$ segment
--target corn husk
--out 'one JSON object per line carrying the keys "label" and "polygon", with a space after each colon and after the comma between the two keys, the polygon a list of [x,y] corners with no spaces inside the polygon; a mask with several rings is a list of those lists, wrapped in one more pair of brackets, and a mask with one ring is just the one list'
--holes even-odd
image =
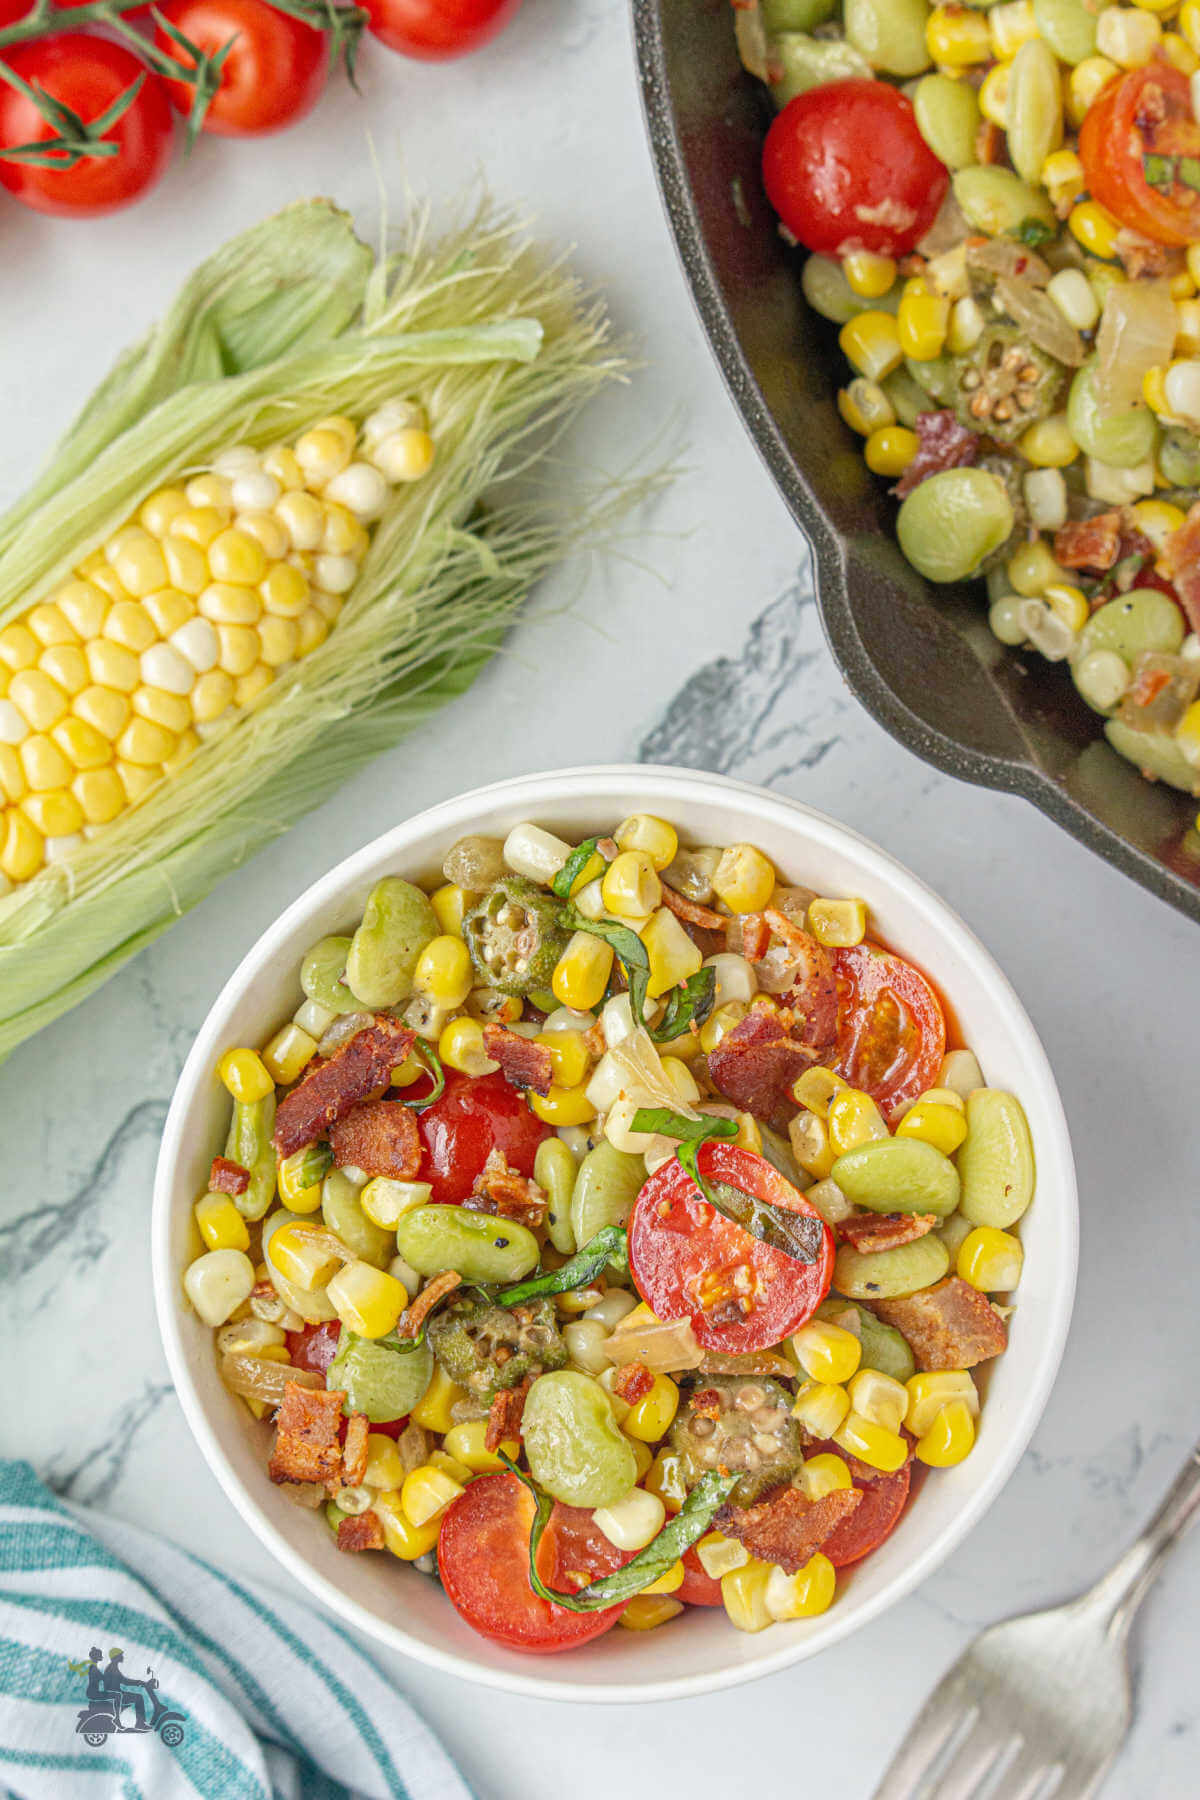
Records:
{"label": "corn husk", "polygon": [[118,363],[87,404],[34,486],[0,521],[0,626],[51,591],[157,487],[206,466],[223,447],[287,440],[332,411],[360,417],[394,393],[426,408],[439,450],[432,472],[397,494],[375,530],[358,579],[328,640],[278,679],[249,714],[213,734],[181,769],[70,856],[0,900],[0,1057],[95,988],[234,869],[440,705],[463,692],[498,645],[532,583],[580,537],[580,516],[519,501],[480,505],[502,479],[529,472],[584,401],[625,371],[598,305],[586,302],[569,274],[526,243],[516,223],[485,206],[439,239],[418,214],[398,249],[376,257],[356,238],[350,220],[326,201],[300,203],[235,239],[192,274],[165,319]]}

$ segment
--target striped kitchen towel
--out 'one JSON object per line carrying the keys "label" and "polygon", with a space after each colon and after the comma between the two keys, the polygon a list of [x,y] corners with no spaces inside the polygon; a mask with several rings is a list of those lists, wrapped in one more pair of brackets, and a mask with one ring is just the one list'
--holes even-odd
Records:
{"label": "striped kitchen towel", "polygon": [[59,1501],[23,1462],[0,1462],[0,1793],[32,1800],[328,1800],[471,1800],[470,1791],[426,1726],[343,1632],[308,1608],[257,1584],[233,1578],[161,1538]]}

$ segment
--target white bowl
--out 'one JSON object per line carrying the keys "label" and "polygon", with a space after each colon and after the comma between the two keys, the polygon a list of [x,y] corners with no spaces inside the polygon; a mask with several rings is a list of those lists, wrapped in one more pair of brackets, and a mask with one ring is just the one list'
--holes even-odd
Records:
{"label": "white bowl", "polygon": [[[156,1173],[153,1222],[153,1269],[159,1321],[173,1378],[190,1426],[227,1496],[274,1557],[342,1621],[438,1669],[529,1696],[609,1702],[654,1701],[726,1687],[795,1663],[845,1638],[917,1586],[959,1545],[999,1492],[1020,1459],[1046,1402],[1067,1334],[1078,1258],[1076,1184],[1066,1121],[1047,1057],[1018,998],[986,950],[949,908],[907,870],[854,833],[808,807],[722,777],[670,768],[617,766],[569,770],[508,780],[434,807],[377,839],[311,886],[258,941],[228,981],[202,1027],[181,1075],[167,1121]],[[432,881],[451,842],[467,832],[503,834],[521,820],[533,820],[574,840],[607,828],[634,809],[666,815],[691,843],[751,841],[770,856],[787,880],[867,900],[877,934],[933,974],[991,1083],[1016,1092],[1029,1117],[1038,1165],[1037,1196],[1021,1227],[1027,1256],[1008,1352],[993,1365],[977,1444],[966,1463],[930,1478],[888,1542],[846,1580],[831,1610],[815,1620],[780,1624],[752,1637],[736,1631],[718,1609],[696,1609],[668,1628],[645,1634],[617,1630],[560,1656],[523,1656],[473,1634],[434,1583],[388,1557],[341,1554],[318,1518],[292,1505],[266,1478],[267,1430],[222,1388],[210,1333],[182,1303],[180,1275],[188,1252],[190,1209],[225,1133],[229,1103],[213,1075],[218,1056],[232,1044],[261,1041],[297,1004],[299,960],[315,939],[353,927],[372,884],[388,872]]]}

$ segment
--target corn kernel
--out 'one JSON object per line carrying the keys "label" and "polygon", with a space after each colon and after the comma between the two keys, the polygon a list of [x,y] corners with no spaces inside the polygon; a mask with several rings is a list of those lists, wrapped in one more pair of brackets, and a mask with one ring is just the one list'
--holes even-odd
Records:
{"label": "corn kernel", "polygon": [[33,668],[37,662],[42,646],[29,628],[22,623],[13,623],[0,630],[0,665],[6,666],[12,672]]}
{"label": "corn kernel", "polygon": [[777,1621],[819,1616],[832,1604],[836,1590],[836,1573],[833,1563],[821,1553],[817,1551],[801,1569],[791,1574],[779,1567],[772,1567],[765,1589],[765,1603],[771,1618]]}
{"label": "corn kernel", "polygon": [[200,551],[206,551],[228,524],[229,514],[227,509],[205,504],[191,504],[171,520],[167,538],[163,546],[163,554],[173,585],[182,586],[170,569],[169,545],[172,539],[178,539]]}
{"label": "corn kernel", "polygon": [[956,1265],[957,1273],[973,1286],[984,1292],[1009,1292],[1018,1285],[1023,1267],[1023,1248],[1019,1239],[1011,1233],[991,1227],[978,1227],[970,1232],[959,1249]]}
{"label": "corn kernel", "polygon": [[263,454],[261,465],[264,472],[270,475],[287,491],[302,488],[304,484],[304,474],[292,448],[286,445],[280,444],[270,448]]}
{"label": "corn kernel", "polygon": [[440,1006],[450,1010],[461,1006],[466,999],[474,980],[472,963],[464,939],[448,934],[439,934],[426,945],[418,957],[413,974],[413,985],[416,992],[426,996]]}
{"label": "corn kernel", "polygon": [[63,718],[68,709],[68,698],[61,688],[39,668],[17,670],[11,677],[7,698],[18,708],[34,731],[47,732]]}
{"label": "corn kernel", "polygon": [[980,1405],[978,1392],[970,1372],[963,1370],[923,1372],[910,1377],[906,1384],[908,1398],[904,1422],[908,1431],[918,1438],[925,1436],[944,1407],[952,1401],[964,1402],[974,1416],[978,1416]]}
{"label": "corn kernel", "polygon": [[116,748],[118,756],[125,761],[140,767],[157,767],[175,751],[178,734],[143,717],[134,716],[117,741]]}
{"label": "corn kernel", "polygon": [[583,1082],[589,1063],[589,1057],[582,1033],[576,1030],[556,1030],[541,1032],[533,1041],[549,1051],[554,1083],[565,1088],[575,1088]]}
{"label": "corn kernel", "polygon": [[836,1157],[870,1142],[885,1138],[890,1135],[878,1107],[871,1096],[859,1090],[848,1088],[835,1094],[830,1102],[826,1122],[830,1150]]}
{"label": "corn kernel", "polygon": [[797,1114],[789,1123],[789,1139],[793,1154],[803,1170],[816,1181],[822,1181],[830,1176],[835,1158],[830,1142],[826,1122],[811,1111]]}
{"label": "corn kernel", "polygon": [[1021,437],[1019,446],[1024,455],[1037,467],[1065,467],[1078,458],[1079,448],[1070,432],[1065,414],[1057,414],[1032,424]]}
{"label": "corn kernel", "polygon": [[[385,1335],[394,1329],[409,1299],[403,1284],[390,1274],[362,1261],[353,1261],[341,1268],[328,1282],[324,1292],[346,1328],[362,1336],[374,1339]],[[284,1227],[272,1241],[273,1256],[279,1238],[298,1227]]]}
{"label": "corn kernel", "polygon": [[54,838],[72,835],[80,830],[84,822],[82,811],[72,794],[64,789],[31,793],[19,803],[22,811],[43,837]]}
{"label": "corn kernel", "polygon": [[441,1519],[437,1516],[418,1528],[404,1513],[399,1492],[394,1491],[377,1493],[371,1506],[379,1520],[384,1533],[386,1546],[392,1554],[403,1560],[412,1561],[432,1551],[437,1543]]}
{"label": "corn kernel", "polygon": [[919,1099],[900,1120],[896,1132],[896,1136],[917,1139],[930,1144],[949,1157],[957,1150],[966,1137],[966,1122],[962,1112],[951,1107]]}
{"label": "corn kernel", "polygon": [[744,1632],[752,1633],[762,1630],[774,1622],[766,1603],[766,1590],[773,1566],[757,1559],[752,1559],[744,1565],[721,1577],[722,1600],[731,1623]]}
{"label": "corn kernel", "polygon": [[861,298],[875,299],[886,295],[894,284],[898,266],[893,258],[866,251],[854,251],[842,257],[842,269],[851,290]]}
{"label": "corn kernel", "polygon": [[55,726],[51,734],[53,741],[76,769],[91,769],[103,767],[111,760],[111,747],[104,735],[78,717],[71,715]]}
{"label": "corn kernel", "polygon": [[662,886],[652,860],[643,850],[620,851],[607,867],[602,882],[602,898],[606,910],[615,917],[628,920],[642,920],[661,904]]}
{"label": "corn kernel", "polygon": [[39,669],[71,698],[77,695],[89,684],[90,674],[86,657],[81,647],[71,644],[50,646],[43,651],[39,660]]}
{"label": "corn kernel", "polygon": [[665,1436],[677,1412],[680,1396],[678,1386],[667,1374],[655,1374],[651,1388],[630,1410],[622,1422],[622,1429],[626,1435],[646,1443],[655,1443]]}
{"label": "corn kernel", "polygon": [[0,822],[0,872],[13,882],[23,882],[31,879],[42,865],[44,858],[44,846],[42,836],[24,814],[11,809]]}
{"label": "corn kernel", "polygon": [[1007,0],[1007,3],[992,7],[986,16],[993,50],[996,58],[1012,58],[1024,43],[1038,37],[1038,30],[1032,0]]}
{"label": "corn kernel", "polygon": [[649,960],[648,996],[653,1000],[697,974],[702,965],[702,953],[673,913],[666,906],[657,908],[640,935]]}
{"label": "corn kernel", "polygon": [[1097,202],[1090,200],[1075,204],[1068,216],[1068,228],[1085,251],[1101,259],[1110,260],[1115,257],[1120,226],[1110,213]]}
{"label": "corn kernel", "polygon": [[[177,748],[177,741],[180,735],[189,728],[193,715],[189,702],[181,697],[150,686],[142,686],[137,689],[132,698],[133,711],[136,715],[168,733]],[[153,762],[166,761],[174,750],[168,749],[160,756],[153,756],[145,760]],[[142,759],[133,755],[129,760],[138,761]]]}
{"label": "corn kernel", "polygon": [[917,453],[918,441],[915,433],[902,426],[892,425],[871,432],[866,441],[863,452],[867,467],[880,476],[898,476],[908,467]]}
{"label": "corn kernel", "polygon": [[166,535],[173,520],[187,509],[188,503],[184,491],[177,487],[166,487],[151,495],[143,502],[138,514],[139,522],[152,537],[160,538]]}
{"label": "corn kernel", "polygon": [[142,603],[143,609],[158,635],[165,639],[194,616],[195,609],[190,598],[177,588],[164,586],[144,596]]}
{"label": "corn kernel", "polygon": [[421,1526],[441,1517],[450,1504],[464,1492],[463,1486],[436,1467],[425,1464],[411,1471],[405,1478],[401,1492],[401,1502],[404,1512],[414,1525]]}
{"label": "corn kernel", "polygon": [[197,1225],[206,1247],[211,1250],[227,1248],[244,1251],[248,1250],[250,1241],[246,1221],[228,1196],[220,1193],[208,1192],[195,1203],[194,1212]]}
{"label": "corn kernel", "polygon": [[801,1468],[798,1479],[798,1485],[807,1499],[815,1503],[830,1492],[847,1489],[853,1486],[848,1466],[844,1459],[833,1453],[820,1453],[806,1459]]}
{"label": "corn kernel", "polygon": [[838,1093],[847,1091],[848,1085],[843,1078],[834,1071],[821,1065],[814,1065],[797,1078],[792,1087],[792,1094],[798,1105],[807,1109],[823,1120],[827,1117],[830,1104]]}
{"label": "corn kernel", "polygon": [[857,375],[844,389],[839,390],[837,401],[840,414],[850,428],[865,438],[879,430],[896,425],[896,415],[890,401],[880,384]]}
{"label": "corn kernel", "polygon": [[703,1570],[711,1579],[719,1581],[724,1575],[749,1563],[751,1557],[744,1545],[736,1539],[728,1538],[718,1531],[712,1531],[701,1537],[696,1544],[696,1554]]}
{"label": "corn kernel", "polygon": [[0,799],[13,803],[19,801],[29,789],[25,776],[22,761],[16,748],[6,743],[0,743]]}
{"label": "corn kernel", "polygon": [[791,1343],[801,1367],[807,1377],[816,1384],[841,1384],[847,1382],[859,1367],[861,1356],[861,1342],[853,1333],[829,1321],[812,1319],[792,1335]]}
{"label": "corn kernel", "polygon": [[232,483],[226,475],[212,471],[195,477],[187,482],[185,492],[188,503],[191,507],[210,508],[228,514],[233,508]]}
{"label": "corn kernel", "polygon": [[120,779],[127,803],[132,806],[152,789],[161,777],[161,767],[137,764],[118,758],[113,766]]}
{"label": "corn kernel", "polygon": [[123,547],[112,560],[113,571],[129,594],[137,600],[167,585],[168,575],[166,562],[159,544],[146,534],[141,534],[139,541]]}
{"label": "corn kernel", "polygon": [[67,583],[55,597],[57,607],[83,641],[89,640],[100,632],[110,604],[107,597],[88,580],[76,579]]}
{"label": "corn kernel", "polygon": [[1131,509],[1139,527],[1151,541],[1157,551],[1162,552],[1168,538],[1186,522],[1186,516],[1180,507],[1157,498],[1136,502]]}
{"label": "corn kernel", "polygon": [[503,1467],[499,1451],[514,1460],[518,1457],[520,1446],[516,1440],[506,1440],[500,1444],[497,1451],[488,1450],[485,1443],[487,1420],[480,1419],[467,1421],[454,1425],[445,1435],[445,1447],[450,1454],[474,1473],[485,1473],[497,1471]]}
{"label": "corn kernel", "polygon": [[642,1482],[643,1487],[661,1498],[668,1514],[677,1514],[681,1509],[689,1491],[678,1452],[668,1447],[658,1450]]}
{"label": "corn kernel", "polygon": [[744,914],[762,910],[769,902],[777,881],[775,870],[768,858],[752,844],[741,843],[727,847],[722,853],[712,877],[713,890],[719,900],[734,914]]}
{"label": "corn kernel", "polygon": [[1081,160],[1075,152],[1069,149],[1059,149],[1049,153],[1042,166],[1040,180],[1057,210],[1069,208],[1086,190],[1086,180]]}
{"label": "corn kernel", "polygon": [[317,1211],[322,1201],[322,1179],[328,1168],[328,1157],[314,1150],[314,1146],[307,1146],[278,1162],[277,1183],[280,1198],[291,1212],[307,1214]]}
{"label": "corn kernel", "polygon": [[1075,129],[1079,128],[1087,111],[1102,91],[1120,72],[1116,64],[1105,56],[1097,55],[1085,59],[1071,70],[1068,77],[1066,103],[1067,120]]}
{"label": "corn kernel", "polygon": [[273,1093],[275,1084],[262,1060],[254,1050],[247,1048],[235,1048],[226,1052],[218,1062],[217,1073],[219,1079],[235,1102],[249,1105]]}
{"label": "corn kernel", "polygon": [[918,1440],[915,1449],[917,1459],[930,1467],[952,1467],[966,1458],[974,1444],[975,1427],[972,1415],[966,1403],[961,1400],[953,1400],[939,1411],[928,1431]]}
{"label": "corn kernel", "polygon": [[323,486],[342,470],[350,460],[355,440],[354,427],[346,428],[348,422],[339,419],[322,423],[303,433],[295,442],[294,454],[309,486]]}
{"label": "corn kernel", "polygon": [[742,1002],[730,1002],[713,1010],[700,1030],[699,1039],[700,1048],[707,1056],[746,1015],[747,1009]]}
{"label": "corn kernel", "polygon": [[474,898],[458,884],[446,883],[434,891],[430,897],[430,902],[443,933],[462,937],[462,921]]}
{"label": "corn kernel", "polygon": [[898,1434],[905,1417],[908,1401],[906,1389],[901,1382],[875,1369],[865,1368],[859,1370],[849,1382],[848,1391],[853,1414],[894,1434]]}
{"label": "corn kernel", "polygon": [[[950,314],[950,302],[944,297],[925,291],[913,292],[909,283],[899,304],[896,325],[900,347],[905,355],[919,361],[930,361],[940,356],[945,344]],[[900,470],[880,469],[878,473],[892,473]]]}
{"label": "corn kernel", "polygon": [[664,1593],[647,1591],[629,1600],[618,1617],[617,1624],[627,1629],[640,1630],[650,1630],[655,1629],[681,1614],[685,1609],[682,1602],[672,1599]]}
{"label": "corn kernel", "polygon": [[298,620],[298,641],[297,654],[301,659],[320,647],[328,635],[328,624],[316,609],[310,607],[305,610]]}
{"label": "corn kernel", "polygon": [[208,564],[202,548],[189,540],[169,535],[163,545],[164,559],[171,587],[195,599],[209,582]]}
{"label": "corn kernel", "polygon": [[88,571],[88,580],[104,592],[110,602],[124,602],[131,598],[115,571],[105,563]]}
{"label": "corn kernel", "polygon": [[125,803],[124,789],[115,770],[110,766],[81,772],[72,783],[71,792],[78,801],[86,823],[96,825],[108,823],[120,813]]}
{"label": "corn kernel", "polygon": [[586,1124],[596,1116],[596,1108],[589,1099],[585,1087],[564,1088],[553,1084],[545,1096],[530,1092],[527,1097],[529,1105],[537,1117],[556,1128]]}
{"label": "corn kernel", "polygon": [[1122,69],[1131,69],[1143,66],[1151,60],[1161,40],[1162,29],[1158,18],[1148,11],[1114,5],[1100,11],[1097,18],[1096,44],[1099,54],[1110,59]]}
{"label": "corn kernel", "polygon": [[554,995],[560,1004],[578,1011],[589,1011],[598,1005],[604,996],[612,970],[614,955],[612,946],[589,932],[577,931],[573,935],[553,971],[551,986]]}
{"label": "corn kernel", "polygon": [[102,637],[90,641],[84,649],[93,683],[123,694],[131,694],[139,684],[141,677],[138,656],[122,645]]}
{"label": "corn kernel", "polygon": [[[369,535],[361,520],[347,507],[326,499],[324,506],[324,523],[319,549],[324,554],[351,557],[356,560],[361,560],[370,542]],[[352,465],[350,474],[357,472]],[[372,475],[372,480],[378,480],[377,475]]]}
{"label": "corn kernel", "polygon": [[621,851],[639,852],[647,856],[656,872],[664,869],[674,860],[678,850],[678,838],[674,828],[668,821],[654,815],[638,813],[624,819],[612,835]]}
{"label": "corn kernel", "polygon": [[897,1431],[876,1423],[851,1410],[832,1436],[839,1447],[875,1468],[887,1473],[894,1472],[903,1466],[908,1456],[907,1444]]}
{"label": "corn kernel", "polygon": [[425,1429],[445,1436],[456,1422],[451,1411],[454,1404],[469,1398],[466,1390],[455,1383],[446,1375],[440,1364],[435,1364],[434,1372],[425,1394],[412,1410],[410,1417]]}
{"label": "corn kernel", "polygon": [[951,71],[990,61],[992,57],[992,44],[987,22],[983,14],[966,11],[960,7],[936,7],[926,20],[926,44],[932,60],[943,68]]}
{"label": "corn kernel", "polygon": [[370,456],[372,462],[390,482],[398,484],[417,480],[427,473],[433,462],[435,454],[434,440],[426,430],[414,427],[407,427],[385,437],[371,449]]}
{"label": "corn kernel", "polygon": [[831,1383],[808,1381],[799,1388],[792,1409],[792,1414],[812,1437],[822,1439],[834,1438],[850,1411],[849,1397],[843,1387]]}
{"label": "corn kernel", "polygon": [[499,1067],[499,1063],[489,1057],[484,1047],[482,1025],[479,1020],[468,1017],[452,1018],[444,1027],[438,1041],[438,1057],[445,1066],[474,1077],[493,1072]]}
{"label": "corn kernel", "polygon": [[866,311],[851,319],[840,329],[839,342],[842,351],[857,373],[878,382],[898,367],[904,355],[899,338],[896,320],[888,313],[880,311]]}
{"label": "corn kernel", "polygon": [[282,1085],[290,1085],[295,1082],[316,1053],[316,1042],[311,1035],[293,1022],[288,1022],[270,1041],[262,1053],[262,1062],[273,1081]]}
{"label": "corn kernel", "polygon": [[48,737],[41,735],[31,735],[22,742],[18,752],[25,781],[34,793],[52,791],[66,787],[73,778],[74,769],[60,748]]}
{"label": "corn kernel", "polygon": [[51,603],[44,603],[34,607],[26,614],[23,622],[44,648],[78,643],[79,635],[71,625],[58,606]]}

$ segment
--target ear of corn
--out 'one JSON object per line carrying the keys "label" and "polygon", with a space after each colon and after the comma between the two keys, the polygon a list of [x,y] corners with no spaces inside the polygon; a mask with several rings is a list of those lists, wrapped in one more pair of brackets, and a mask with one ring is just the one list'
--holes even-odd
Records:
{"label": "ear of corn", "polygon": [[[170,315],[98,389],[43,477],[0,523],[0,640],[17,648],[0,670],[0,698],[45,719],[64,695],[67,711],[16,746],[0,745],[0,850],[9,838],[12,891],[0,896],[0,1056],[90,991],[236,866],[437,706],[463,690],[493,651],[530,585],[581,534],[578,522],[516,506],[480,517],[478,498],[496,479],[532,458],[531,432],[567,420],[591,393],[623,370],[599,313],[486,207],[438,243],[418,216],[400,253],[375,262],[332,206],[298,205],[229,245],[193,275]],[[256,548],[220,540],[231,524],[210,501],[208,472],[235,445],[259,452],[260,468],[290,470],[298,441],[333,415],[357,429],[387,399],[409,401],[428,422],[437,450],[431,469],[389,462],[391,490],[380,514],[361,525],[344,506],[344,544],[328,554],[359,566],[335,572],[320,631],[293,645],[285,593],[277,621],[262,584],[293,585],[296,562],[315,593],[311,551],[284,548],[278,521],[266,516]],[[260,611],[254,623],[211,618],[226,663],[219,694],[172,693],[167,639],[213,610],[236,612],[246,590]],[[45,604],[82,573],[102,598],[62,635]],[[180,578],[140,594],[172,536],[181,540]],[[31,636],[53,666],[52,682],[18,680]],[[178,488],[192,513],[202,515],[191,538],[170,531]],[[92,661],[117,680],[115,704],[97,701]],[[602,527],[632,495],[629,489],[592,510],[588,524]],[[149,499],[166,490],[137,531],[116,539]],[[66,837],[47,861],[45,838]],[[27,620],[61,641],[42,643]]]}

